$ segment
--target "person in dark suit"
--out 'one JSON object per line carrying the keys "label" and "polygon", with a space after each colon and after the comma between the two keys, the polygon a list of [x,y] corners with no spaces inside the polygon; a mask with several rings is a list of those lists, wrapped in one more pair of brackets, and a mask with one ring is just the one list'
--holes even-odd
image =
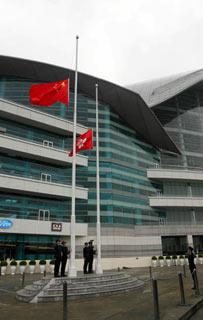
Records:
{"label": "person in dark suit", "polygon": [[89,258],[88,269],[88,273],[93,273],[93,264],[94,256],[96,253],[95,249],[94,251],[93,240],[90,240],[89,245]]}
{"label": "person in dark suit", "polygon": [[65,277],[66,276],[65,274],[65,270],[68,257],[69,257],[70,251],[67,246],[66,242],[64,241],[62,241],[62,247],[61,245],[62,250],[61,263],[61,277]]}
{"label": "person in dark suit", "polygon": [[193,285],[192,289],[196,289],[196,287],[194,275],[194,271],[196,270],[196,266],[194,262],[194,260],[195,256],[193,252],[193,248],[192,247],[188,247],[188,259],[189,267],[193,280]]}
{"label": "person in dark suit", "polygon": [[61,262],[62,254],[62,249],[61,242],[60,240],[56,240],[56,243],[54,249],[55,267],[54,265],[54,277],[59,277],[59,271]]}
{"label": "person in dark suit", "polygon": [[83,273],[86,274],[88,273],[87,270],[88,265],[89,261],[89,249],[88,242],[85,242],[83,250],[83,254],[84,262],[83,269]]}

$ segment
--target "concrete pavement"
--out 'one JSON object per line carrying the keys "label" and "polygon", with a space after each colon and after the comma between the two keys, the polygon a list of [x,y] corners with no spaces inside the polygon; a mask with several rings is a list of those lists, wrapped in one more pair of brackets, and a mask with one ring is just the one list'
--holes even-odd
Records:
{"label": "concrete pavement", "polygon": [[191,317],[191,320],[202,320],[203,318],[203,307],[198,311],[197,312],[194,316]]}
{"label": "concrete pavement", "polygon": [[[127,272],[133,273],[139,278],[145,281],[145,287],[143,293],[133,292],[110,296],[105,296],[88,299],[68,301],[68,320],[153,320],[153,305],[151,285],[149,278],[149,268],[128,269]],[[62,320],[62,303],[58,302],[52,303],[47,303],[29,304],[20,302],[15,299],[15,292],[21,288],[21,275],[10,276],[0,276],[0,314],[2,319],[13,320],[36,320],[40,319],[47,320]],[[154,268],[153,273],[158,279],[158,284],[160,308],[160,316],[161,320],[178,320],[181,315],[188,310],[189,307],[183,307],[179,306],[180,298],[177,272],[183,271],[181,266],[171,266],[173,267]],[[197,301],[197,297],[195,297],[194,292],[191,288],[192,284],[191,276],[187,268],[187,276],[184,280],[186,302],[191,305]],[[42,277],[39,273],[36,275],[26,275],[25,282],[26,285]],[[203,266],[198,266],[198,273],[200,288],[203,292]]]}

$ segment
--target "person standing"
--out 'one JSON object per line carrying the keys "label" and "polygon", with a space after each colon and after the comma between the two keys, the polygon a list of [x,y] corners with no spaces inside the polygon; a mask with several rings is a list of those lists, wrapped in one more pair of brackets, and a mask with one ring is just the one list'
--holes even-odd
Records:
{"label": "person standing", "polygon": [[65,271],[67,260],[69,256],[70,252],[65,241],[62,241],[62,248],[61,246],[62,250],[61,263],[61,277],[65,277],[66,275],[65,276]]}
{"label": "person standing", "polygon": [[61,242],[60,240],[56,240],[56,243],[54,249],[55,267],[54,265],[54,277],[59,277],[59,271],[61,262],[62,254],[62,249]]}
{"label": "person standing", "polygon": [[83,254],[84,262],[83,269],[83,273],[86,274],[88,273],[87,270],[88,265],[89,261],[89,249],[88,242],[86,242],[84,243]]}
{"label": "person standing", "polygon": [[188,247],[188,257],[189,267],[193,280],[193,285],[192,289],[196,289],[196,287],[194,275],[194,271],[196,271],[196,266],[194,262],[194,260],[195,256],[193,252],[193,248],[192,247]]}
{"label": "person standing", "polygon": [[88,269],[88,273],[93,273],[93,264],[94,256],[96,253],[95,249],[94,251],[93,240],[90,240],[89,245],[89,258]]}

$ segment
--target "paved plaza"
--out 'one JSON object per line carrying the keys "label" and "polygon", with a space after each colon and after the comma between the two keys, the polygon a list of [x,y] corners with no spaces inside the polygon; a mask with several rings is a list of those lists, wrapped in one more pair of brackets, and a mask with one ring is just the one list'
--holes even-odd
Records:
{"label": "paved plaza", "polygon": [[191,316],[191,320],[202,320],[203,318],[203,308],[202,308],[198,311],[197,312],[192,318]]}
{"label": "paved plaza", "polygon": [[[151,285],[149,279],[149,268],[140,268],[138,269],[129,269],[125,271],[136,275],[139,278],[145,281],[145,286],[143,291],[136,291],[118,295],[97,297],[89,299],[75,300],[68,302],[68,320],[153,320],[153,303]],[[53,320],[62,320],[62,302],[32,304],[24,303],[17,301],[15,297],[15,292],[21,288],[22,284],[22,275],[17,275],[13,276],[8,275],[0,277],[0,313],[2,319],[13,320],[36,320],[40,319],[47,320],[51,318]],[[160,305],[160,310],[161,320],[168,320],[177,319],[189,308],[179,306],[180,300],[178,280],[178,272],[182,271],[182,266],[171,266],[173,267],[153,268],[153,274],[158,278],[158,285]],[[199,298],[195,296],[194,291],[191,289],[192,283],[190,274],[186,266],[187,272],[184,282],[186,299],[187,304],[194,304]],[[32,275],[26,274],[25,281],[25,285],[41,278],[41,274]],[[200,294],[203,287],[203,266],[198,266],[198,274],[200,286]],[[200,319],[197,314],[195,320]]]}

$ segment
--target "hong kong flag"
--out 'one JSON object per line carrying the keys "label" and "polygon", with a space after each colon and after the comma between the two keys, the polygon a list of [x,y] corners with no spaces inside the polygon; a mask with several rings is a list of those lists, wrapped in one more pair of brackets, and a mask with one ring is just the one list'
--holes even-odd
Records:
{"label": "hong kong flag", "polygon": [[[88,131],[78,137],[76,141],[76,153],[77,153],[82,150],[88,150],[93,149],[93,133],[92,129],[89,129]],[[71,150],[69,154],[70,157],[74,156],[73,155],[73,150]]]}
{"label": "hong kong flag", "polygon": [[30,91],[30,102],[32,105],[45,106],[50,106],[59,101],[67,105],[69,104],[69,81],[68,79],[60,81],[40,84],[35,84],[31,86]]}

